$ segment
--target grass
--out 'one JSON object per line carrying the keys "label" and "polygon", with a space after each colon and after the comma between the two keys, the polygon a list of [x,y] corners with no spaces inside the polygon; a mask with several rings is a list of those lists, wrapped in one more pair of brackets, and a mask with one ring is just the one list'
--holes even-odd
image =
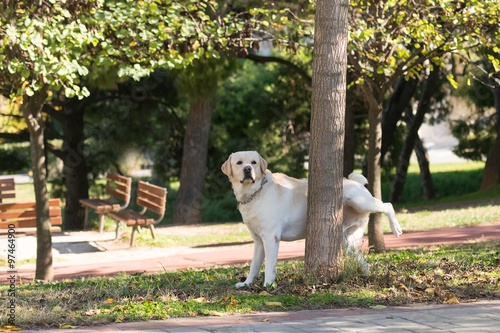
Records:
{"label": "grass", "polygon": [[[243,280],[248,273],[249,266],[218,267],[207,269],[166,272],[160,274],[94,278],[45,284],[25,282],[17,287],[16,325],[25,328],[58,327],[63,324],[80,325],[99,325],[107,323],[192,316],[219,316],[260,311],[284,311],[310,309],[393,306],[414,303],[470,302],[479,299],[500,299],[500,240],[484,242],[446,245],[366,255],[372,266],[369,275],[361,275],[359,267],[348,258],[342,275],[334,282],[321,282],[313,278],[304,267],[303,262],[295,260],[280,262],[277,267],[277,287],[271,290],[264,289],[262,274],[254,287],[240,290],[234,288],[234,284]],[[474,192],[478,185],[477,176],[480,164],[467,164],[455,166],[439,165],[440,169],[433,174],[440,195],[436,201],[428,202],[417,199],[397,206],[397,214],[404,231],[471,225],[499,221],[498,207],[491,198],[500,198],[500,187],[481,192]],[[183,228],[169,227],[157,229],[158,240],[153,241],[148,232],[139,233],[136,243],[140,246],[208,246],[224,243],[244,243],[251,240],[248,230],[241,222]],[[216,204],[204,202],[205,213],[214,214],[223,210],[230,211],[234,200],[233,196],[227,195]],[[405,191],[415,191],[418,184],[418,170],[412,167]],[[7,286],[0,286],[0,299],[7,299]],[[115,222],[107,221],[109,229],[115,228]],[[0,325],[6,325],[6,318],[0,318]],[[169,194],[175,197],[175,184]],[[453,173],[458,167],[463,168],[459,174]],[[476,205],[464,204],[474,200]],[[127,236],[122,241],[129,243]]]}
{"label": "grass", "polygon": [[[380,255],[367,255],[371,265],[371,274],[364,276],[360,273],[357,266],[347,261],[344,273],[334,282],[320,282],[311,277],[305,269],[302,261],[293,260],[278,263],[277,288],[268,291],[262,287],[262,276],[253,287],[240,290],[234,288],[234,284],[243,280],[248,273],[248,266],[222,267],[144,275],[93,278],[47,284],[24,283],[17,287],[17,303],[16,314],[17,326],[24,328],[36,328],[57,327],[65,323],[73,325],[99,325],[107,323],[192,316],[220,316],[258,311],[283,311],[311,309],[389,306],[417,303],[444,303],[455,298],[461,303],[482,299],[500,298],[499,286],[500,272],[500,242],[496,240],[482,243],[451,245],[404,251],[393,251]],[[7,287],[0,287],[1,296],[6,298]],[[5,318],[0,324],[5,325]]]}

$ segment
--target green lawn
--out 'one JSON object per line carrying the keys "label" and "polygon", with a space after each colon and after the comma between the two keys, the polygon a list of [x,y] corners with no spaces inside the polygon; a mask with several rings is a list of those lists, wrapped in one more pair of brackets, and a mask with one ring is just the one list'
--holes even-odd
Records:
{"label": "green lawn", "polygon": [[[128,276],[94,278],[46,284],[24,283],[17,288],[16,309],[17,326],[27,329],[34,328],[57,327],[64,324],[75,325],[99,325],[107,323],[210,315],[219,316],[260,311],[285,311],[311,309],[380,307],[421,303],[471,302],[480,299],[500,299],[500,244],[498,240],[473,244],[448,245],[434,248],[431,252],[421,249],[402,251],[392,251],[379,255],[367,255],[372,267],[368,276],[362,275],[357,265],[347,260],[344,272],[335,282],[318,281],[307,272],[302,261],[294,260],[279,263],[277,267],[277,287],[269,290],[262,287],[263,275],[252,288],[236,289],[233,284],[243,280],[248,273],[248,266],[236,266]],[[7,297],[7,286],[1,286],[0,297]],[[6,325],[6,320],[4,316],[0,321],[0,325]]]}

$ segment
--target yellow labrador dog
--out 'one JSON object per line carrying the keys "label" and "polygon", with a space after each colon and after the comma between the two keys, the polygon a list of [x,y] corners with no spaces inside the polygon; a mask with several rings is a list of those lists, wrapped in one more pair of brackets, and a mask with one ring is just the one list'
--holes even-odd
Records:
{"label": "yellow labrador dog", "polygon": [[[306,234],[307,196],[307,179],[296,179],[280,173],[273,173],[267,170],[267,163],[256,151],[243,151],[231,154],[221,168],[231,182],[241,215],[254,240],[254,252],[249,274],[245,282],[236,284],[236,288],[251,285],[259,273],[262,263],[265,257],[265,275],[264,286],[270,285],[275,281],[279,241],[292,241],[305,238]],[[364,270],[368,272],[368,264],[359,249],[364,232],[369,220],[369,214],[373,212],[384,213],[389,219],[390,226],[396,238],[402,234],[402,230],[396,218],[394,210],[390,203],[385,203],[373,197],[364,186],[367,182],[361,174],[353,173],[343,183],[343,196],[344,212],[343,227],[344,245],[350,254],[354,255],[363,266]]]}

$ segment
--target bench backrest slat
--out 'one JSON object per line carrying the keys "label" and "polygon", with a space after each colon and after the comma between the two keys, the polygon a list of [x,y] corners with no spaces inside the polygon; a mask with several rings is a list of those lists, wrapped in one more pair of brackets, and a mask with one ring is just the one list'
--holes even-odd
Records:
{"label": "bench backrest slat", "polygon": [[128,203],[130,199],[131,185],[131,178],[119,175],[108,173],[106,178],[108,178],[106,188],[106,193],[116,198]]}
{"label": "bench backrest slat", "polygon": [[[18,203],[0,204],[0,229],[7,229],[10,224],[14,224],[16,228],[31,227],[36,227],[36,202],[26,202],[24,203]],[[51,225],[58,225],[62,224],[61,211],[61,199],[49,199],[49,206]]]}
{"label": "bench backrest slat", "polygon": [[167,189],[141,181],[139,181],[138,185],[137,200],[137,204],[150,210],[160,215],[163,215],[165,211]]}
{"label": "bench backrest slat", "polygon": [[15,198],[15,183],[13,178],[8,178],[6,179],[0,179],[0,203],[2,203],[2,199],[13,198]]}

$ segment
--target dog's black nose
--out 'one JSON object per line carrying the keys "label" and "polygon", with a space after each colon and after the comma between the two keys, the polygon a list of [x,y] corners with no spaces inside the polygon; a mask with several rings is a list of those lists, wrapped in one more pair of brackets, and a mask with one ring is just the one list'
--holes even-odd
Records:
{"label": "dog's black nose", "polygon": [[246,166],[243,168],[243,172],[246,173],[251,173],[252,169],[252,167],[250,166]]}

